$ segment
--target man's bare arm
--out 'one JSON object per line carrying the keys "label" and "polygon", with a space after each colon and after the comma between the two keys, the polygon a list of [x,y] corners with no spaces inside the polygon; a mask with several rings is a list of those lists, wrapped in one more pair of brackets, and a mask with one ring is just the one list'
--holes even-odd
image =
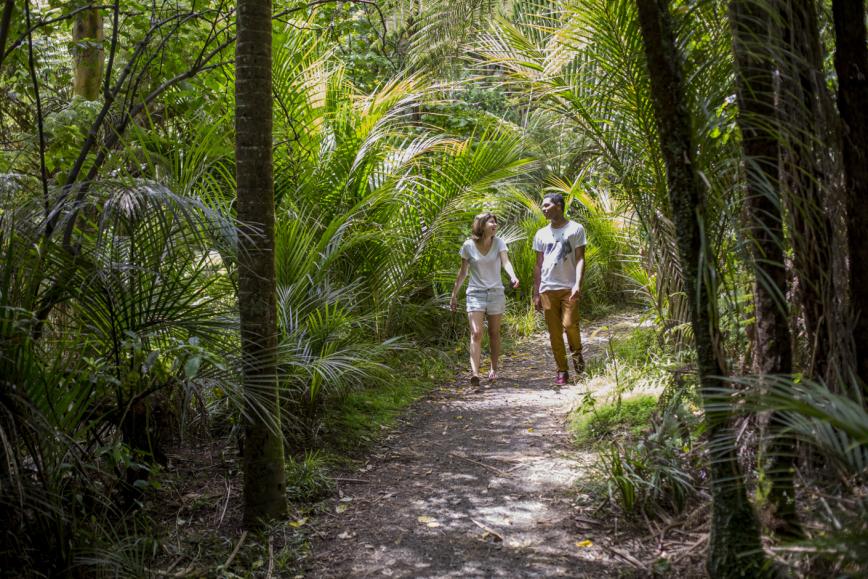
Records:
{"label": "man's bare arm", "polygon": [[583,282],[583,276],[585,264],[585,246],[576,247],[575,253],[576,263],[576,282],[572,289],[571,294],[569,299],[572,301],[581,298],[581,290]]}

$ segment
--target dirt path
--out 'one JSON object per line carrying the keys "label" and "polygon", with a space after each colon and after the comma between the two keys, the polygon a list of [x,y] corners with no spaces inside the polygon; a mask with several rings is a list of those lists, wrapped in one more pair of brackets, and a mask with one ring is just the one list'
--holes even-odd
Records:
{"label": "dirt path", "polygon": [[[522,344],[504,363],[497,384],[475,393],[462,384],[445,386],[411,408],[402,425],[375,448],[365,467],[341,480],[331,513],[313,522],[316,529],[307,577],[597,577],[632,575],[636,570],[601,548],[582,533],[571,488],[585,472],[591,457],[575,450],[568,440],[565,418],[587,387],[581,384],[557,389],[553,386],[554,367],[544,334]],[[624,333],[639,323],[636,316],[609,319],[582,330],[587,359],[603,355],[610,331]]]}

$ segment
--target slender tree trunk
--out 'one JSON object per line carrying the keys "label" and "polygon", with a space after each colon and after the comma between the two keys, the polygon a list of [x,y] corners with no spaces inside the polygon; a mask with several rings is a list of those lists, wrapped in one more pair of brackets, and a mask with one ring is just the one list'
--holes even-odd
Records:
{"label": "slender tree trunk", "polygon": [[[792,371],[792,354],[788,315],[786,270],[784,263],[784,237],[778,174],[779,145],[775,102],[772,18],[767,6],[760,0],[732,0],[729,13],[736,67],[736,81],[739,110],[738,123],[741,131],[746,173],[746,203],[755,277],[755,315],[756,319],[755,350],[761,375],[789,375]],[[795,467],[795,446],[776,414],[770,417],[771,440],[768,445],[764,467],[771,481],[769,501],[781,525],[776,531],[787,536],[801,536],[801,528],[795,510],[793,479]]]}
{"label": "slender tree trunk", "polygon": [[81,12],[74,17],[72,34],[73,38],[74,64],[73,93],[87,100],[95,100],[99,98],[104,64],[104,47],[103,17],[99,9],[89,9]]}
{"label": "slender tree trunk", "polygon": [[246,409],[245,413],[244,470],[245,525],[253,529],[267,520],[284,517],[286,510],[284,458],[279,416],[279,402],[276,366],[276,287],[274,245],[274,201],[272,167],[272,80],[271,75],[272,31],[270,0],[239,0],[237,8],[236,79],[236,152],[239,289],[239,300]]}
{"label": "slender tree trunk", "polygon": [[2,14],[0,14],[0,69],[2,66],[5,52],[11,26],[11,20],[15,5],[15,0],[4,0]]}
{"label": "slender tree trunk", "polygon": [[829,361],[832,357],[834,316],[833,273],[834,256],[832,251],[833,229],[828,213],[828,203],[826,197],[827,179],[822,170],[824,164],[821,157],[828,154],[830,135],[822,99],[826,97],[822,69],[818,27],[814,0],[776,0],[779,11],[776,16],[781,23],[782,39],[780,61],[781,78],[779,96],[783,144],[781,160],[784,197],[791,222],[794,265],[797,275],[808,343],[806,373],[810,376],[821,379],[829,378]]}
{"label": "slender tree trunk", "polygon": [[686,292],[690,301],[691,318],[695,338],[699,375],[711,448],[712,523],[707,568],[712,577],[731,577],[761,574],[764,564],[757,521],[747,496],[743,478],[735,453],[730,414],[719,404],[720,392],[726,386],[723,364],[717,349],[719,342],[715,281],[710,252],[704,239],[705,195],[694,165],[695,157],[690,128],[690,116],[685,103],[681,69],[670,19],[667,0],[637,0],[640,24],[650,76],[652,97],[666,170],[673,216],[677,228],[678,244]]}
{"label": "slender tree trunk", "polygon": [[855,354],[858,376],[862,383],[863,393],[868,393],[868,242],[865,237],[868,227],[868,51],[866,47],[865,0],[833,0],[833,16],[836,39],[835,65],[838,78],[838,107],[843,127],[843,161],[846,184],[846,204],[848,225],[849,283],[851,305],[856,317],[854,332]]}

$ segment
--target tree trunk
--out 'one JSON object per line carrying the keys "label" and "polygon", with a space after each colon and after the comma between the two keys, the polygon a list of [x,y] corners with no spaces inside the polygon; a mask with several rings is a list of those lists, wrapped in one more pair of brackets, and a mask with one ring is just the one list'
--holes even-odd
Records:
{"label": "tree trunk", "polygon": [[244,481],[244,523],[252,529],[268,520],[285,517],[286,507],[283,441],[280,429],[279,401],[276,365],[276,288],[274,242],[274,202],[272,168],[272,79],[271,74],[272,32],[270,0],[238,0],[237,9],[236,78],[236,152],[239,301],[245,396]]}
{"label": "tree trunk", "polygon": [[705,213],[704,191],[694,165],[695,156],[690,131],[690,117],[683,94],[682,75],[671,24],[667,0],[637,0],[640,23],[651,82],[652,97],[666,170],[673,216],[677,228],[678,244],[686,292],[689,298],[706,422],[712,450],[711,462],[712,520],[707,567],[711,577],[730,577],[761,574],[764,564],[757,521],[748,499],[742,475],[735,453],[730,413],[719,405],[720,391],[728,385],[722,378],[724,370],[717,347],[720,340],[717,315],[715,280],[710,253],[703,237]]}
{"label": "tree trunk", "polygon": [[853,335],[855,346],[856,369],[863,388],[862,392],[868,394],[868,266],[868,245],[864,237],[868,229],[868,51],[866,47],[865,6],[864,0],[833,0],[833,15],[836,41],[835,64],[838,80],[838,107],[843,127],[843,161],[846,184],[846,200],[849,260],[849,283],[851,306],[856,316],[856,323]]}
{"label": "tree trunk", "polygon": [[8,40],[11,27],[11,20],[15,5],[15,0],[4,0],[2,14],[0,14],[0,68],[2,68],[6,48],[6,44]]}
{"label": "tree trunk", "polygon": [[104,47],[103,17],[99,9],[92,9],[80,12],[74,17],[72,34],[73,38],[74,71],[73,86],[73,94],[88,100],[95,100],[99,98],[101,84],[104,65]]}
{"label": "tree trunk", "polygon": [[[755,278],[755,352],[761,376],[768,375],[789,376],[792,371],[792,354],[788,315],[786,270],[784,263],[784,233],[779,191],[778,166],[779,152],[775,104],[773,39],[771,15],[765,5],[755,0],[733,0],[730,4],[729,14],[736,68],[736,84],[739,109],[738,122],[741,132],[746,174],[746,204]],[[795,510],[793,479],[796,446],[776,414],[770,417],[771,440],[768,445],[764,467],[771,482],[769,501],[781,525],[775,531],[786,536],[802,536],[801,529]]]}
{"label": "tree trunk", "polygon": [[829,377],[829,361],[832,357],[833,340],[832,328],[835,320],[833,282],[834,255],[832,251],[833,227],[829,216],[826,195],[827,178],[823,175],[821,155],[827,155],[830,141],[826,111],[821,101],[826,96],[821,64],[821,56],[817,19],[813,0],[776,0],[779,12],[776,16],[781,23],[782,39],[780,62],[781,76],[779,98],[783,144],[781,162],[783,192],[791,223],[794,264],[804,316],[807,341],[807,359],[805,373],[814,378],[825,379]]}

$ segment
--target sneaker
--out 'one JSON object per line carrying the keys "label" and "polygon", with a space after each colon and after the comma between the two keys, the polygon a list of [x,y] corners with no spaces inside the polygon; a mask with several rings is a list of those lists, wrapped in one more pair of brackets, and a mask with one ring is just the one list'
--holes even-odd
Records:
{"label": "sneaker", "polygon": [[480,380],[478,376],[472,376],[470,380],[471,387],[475,388],[479,388],[480,386]]}
{"label": "sneaker", "polygon": [[569,379],[568,372],[564,371],[558,371],[556,377],[555,384],[559,386],[563,386],[567,384]]}

